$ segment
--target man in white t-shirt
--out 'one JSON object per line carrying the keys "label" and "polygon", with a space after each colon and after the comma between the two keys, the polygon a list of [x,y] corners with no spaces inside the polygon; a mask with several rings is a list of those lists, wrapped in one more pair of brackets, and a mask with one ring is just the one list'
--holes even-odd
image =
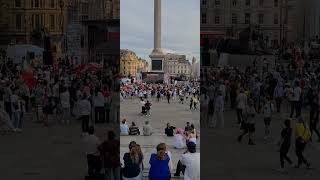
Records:
{"label": "man in white t-shirt", "polygon": [[99,138],[94,135],[94,126],[93,128],[92,126],[88,128],[88,134],[86,134],[83,138],[84,150],[86,154],[87,158],[88,168],[88,174],[91,175],[95,173],[100,173],[101,167],[102,169],[100,158],[100,154],[98,148],[100,146],[101,142]]}
{"label": "man in white t-shirt", "polygon": [[180,176],[180,171],[184,172],[184,180],[200,180],[200,153],[197,153],[196,150],[196,144],[192,142],[190,142],[187,144],[188,152],[187,152],[181,156],[180,160],[178,163],[176,171],[177,172],[173,175],[176,176]]}

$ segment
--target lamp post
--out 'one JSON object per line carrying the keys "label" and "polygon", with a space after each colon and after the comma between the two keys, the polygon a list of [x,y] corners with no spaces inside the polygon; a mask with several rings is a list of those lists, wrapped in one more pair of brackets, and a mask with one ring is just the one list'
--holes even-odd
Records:
{"label": "lamp post", "polygon": [[59,0],[59,5],[61,12],[60,11],[60,16],[61,20],[60,18],[61,33],[61,38],[63,35],[64,24],[63,26],[64,23],[63,21],[64,21],[63,13],[64,1],[63,0]]}

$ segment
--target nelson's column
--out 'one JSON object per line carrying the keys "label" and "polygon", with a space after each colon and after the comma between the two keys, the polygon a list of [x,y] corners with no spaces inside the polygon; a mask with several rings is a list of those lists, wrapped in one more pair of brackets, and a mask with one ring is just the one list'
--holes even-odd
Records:
{"label": "nelson's column", "polygon": [[154,72],[163,72],[164,65],[163,60],[164,62],[164,54],[161,48],[161,0],[154,0],[154,48],[152,52],[149,56],[151,59],[151,71]]}

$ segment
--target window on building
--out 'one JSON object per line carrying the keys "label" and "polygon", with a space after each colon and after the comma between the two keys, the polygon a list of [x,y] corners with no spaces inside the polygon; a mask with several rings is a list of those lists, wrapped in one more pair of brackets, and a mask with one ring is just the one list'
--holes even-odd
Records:
{"label": "window on building", "polygon": [[50,0],[50,8],[55,8],[55,0]]}
{"label": "window on building", "polygon": [[237,24],[237,14],[233,13],[232,14],[232,24]]}
{"label": "window on building", "polygon": [[278,0],[274,0],[274,7],[278,7]]}
{"label": "window on building", "polygon": [[215,24],[220,24],[220,17],[221,16],[217,15],[215,17]]}
{"label": "window on building", "polygon": [[201,18],[202,24],[206,24],[207,22],[207,14],[206,13],[202,13]]}
{"label": "window on building", "polygon": [[259,14],[258,17],[258,22],[259,24],[263,24],[264,22],[264,14]]}
{"label": "window on building", "polygon": [[21,7],[21,0],[15,0],[15,7]]}
{"label": "window on building", "polygon": [[232,3],[233,6],[237,6],[237,0],[233,0]]}
{"label": "window on building", "polygon": [[85,48],[85,39],[84,35],[81,35],[81,48]]}
{"label": "window on building", "polygon": [[245,4],[246,6],[250,6],[251,0],[245,0]]}
{"label": "window on building", "polygon": [[251,17],[250,13],[245,13],[245,24],[250,24],[250,15]]}
{"label": "window on building", "polygon": [[55,29],[55,15],[50,15],[50,29],[53,29],[51,30]]}
{"label": "window on building", "polygon": [[264,0],[259,0],[259,6],[263,6],[264,2]]}
{"label": "window on building", "polygon": [[36,28],[39,28],[40,26],[40,17],[37,13],[37,15],[35,15],[35,24]]}
{"label": "window on building", "polygon": [[215,0],[215,4],[216,6],[220,5],[220,0]]}
{"label": "window on building", "polygon": [[207,0],[202,0],[202,5],[206,5],[207,4]]}
{"label": "window on building", "polygon": [[21,29],[22,27],[22,15],[20,14],[16,14],[16,29]]}
{"label": "window on building", "polygon": [[279,23],[278,14],[274,14],[274,24],[278,24]]}
{"label": "window on building", "polygon": [[40,5],[39,0],[34,0],[34,7],[39,7]]}

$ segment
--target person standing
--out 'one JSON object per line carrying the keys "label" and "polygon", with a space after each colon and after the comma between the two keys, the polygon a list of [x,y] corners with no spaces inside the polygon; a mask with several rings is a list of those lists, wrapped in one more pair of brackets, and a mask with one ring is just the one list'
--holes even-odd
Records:
{"label": "person standing", "polygon": [[243,131],[243,133],[242,134],[238,136],[238,141],[241,142],[244,135],[248,134],[249,132],[249,139],[248,144],[251,145],[255,145],[255,143],[253,141],[253,137],[255,130],[255,119],[256,113],[253,102],[252,100],[249,100],[247,105],[244,111],[244,119],[242,123],[241,124],[241,128]]}
{"label": "person standing", "polygon": [[87,131],[89,127],[89,123],[91,111],[91,105],[88,99],[87,98],[86,94],[83,94],[82,100],[80,101],[79,105],[79,109],[82,121],[82,132],[87,132]]}
{"label": "person standing", "polygon": [[95,118],[95,122],[98,123],[98,122],[101,123],[105,123],[105,108],[104,110],[105,102],[105,98],[100,91],[98,91],[94,94],[96,95],[92,97],[93,99],[94,112]]}
{"label": "person standing", "polygon": [[303,154],[303,152],[305,149],[305,148],[311,137],[311,133],[309,128],[301,116],[300,118],[299,116],[298,121],[295,126],[295,131],[296,141],[295,139],[296,154],[298,158],[298,162],[296,166],[294,167],[298,168],[300,167],[303,162],[307,167],[308,168],[310,168],[310,164],[306,159]]}
{"label": "person standing", "polygon": [[263,107],[264,122],[265,128],[265,134],[264,139],[266,140],[270,138],[270,133],[271,135],[270,128],[272,118],[272,114],[274,111],[274,106],[270,97],[268,97],[266,102]]}
{"label": "person standing", "polygon": [[209,127],[214,127],[219,126],[219,128],[223,128],[224,126],[224,119],[223,115],[224,111],[224,99],[223,95],[221,91],[219,91],[215,101],[214,111],[215,119],[214,117],[215,121],[216,122],[211,122]]}
{"label": "person standing", "polygon": [[109,179],[110,180],[119,180],[120,178],[120,142],[116,137],[115,133],[113,131],[109,131],[108,134],[108,140],[104,142],[100,145],[98,149],[100,150],[103,168],[105,169],[106,174]]}
{"label": "person standing", "polygon": [[301,113],[301,95],[302,91],[300,87],[299,88],[299,83],[297,82],[296,81],[293,89],[293,102],[291,108],[290,118],[292,118],[295,110],[296,116],[296,118],[300,117]]}
{"label": "person standing", "polygon": [[280,167],[279,171],[284,172],[284,167],[285,159],[291,166],[292,162],[290,158],[289,158],[287,154],[288,154],[291,144],[292,131],[291,124],[290,120],[288,119],[284,121],[284,127],[281,132],[281,139],[279,143],[280,145]]}
{"label": "person standing", "polygon": [[247,105],[247,96],[244,92],[243,88],[241,88],[239,93],[236,99],[237,105],[237,114],[238,124],[240,125],[242,123],[243,119],[243,112],[245,109]]}
{"label": "person standing", "polygon": [[22,124],[23,120],[22,119],[22,115],[24,107],[23,101],[21,97],[19,96],[18,95],[18,90],[16,90],[11,96],[11,101],[12,105],[11,110],[12,108],[12,115],[14,130],[18,132],[21,132],[22,130]]}
{"label": "person standing", "polygon": [[170,102],[171,94],[169,90],[168,90],[166,94],[168,104],[170,104]]}
{"label": "person standing", "polygon": [[70,94],[67,88],[63,86],[62,91],[60,95],[60,98],[62,110],[62,123],[65,124],[70,124]]}
{"label": "person standing", "polygon": [[284,92],[283,88],[282,83],[278,82],[274,90],[274,96],[276,103],[277,112],[280,113],[281,109],[281,105]]}
{"label": "person standing", "polygon": [[85,151],[87,158],[88,170],[88,174],[89,176],[100,173],[102,167],[100,159],[100,153],[98,149],[99,145],[100,147],[101,142],[98,137],[94,134],[94,127],[92,126],[91,125],[88,129],[88,133],[87,135],[83,137],[83,140]]}

